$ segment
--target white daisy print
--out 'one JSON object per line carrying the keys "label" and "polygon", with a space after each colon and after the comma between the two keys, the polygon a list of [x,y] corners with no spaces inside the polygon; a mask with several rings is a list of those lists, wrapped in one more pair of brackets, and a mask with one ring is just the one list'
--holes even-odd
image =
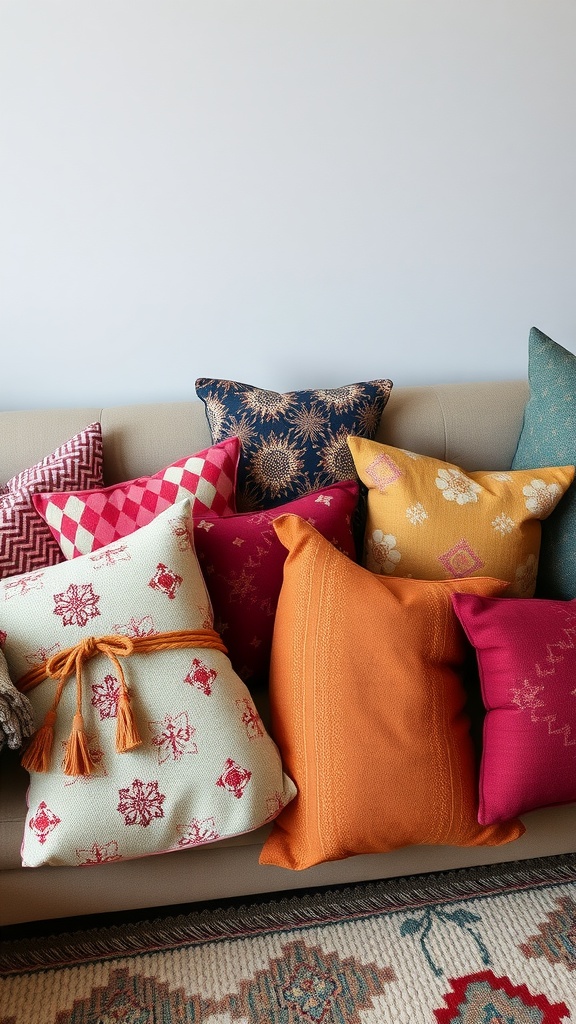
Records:
{"label": "white daisy print", "polygon": [[371,563],[375,570],[381,574],[390,574],[394,572],[401,559],[401,554],[396,547],[396,537],[389,534],[385,534],[380,530],[374,530],[369,541],[369,552],[371,559]]}
{"label": "white daisy print", "polygon": [[459,470],[450,468],[440,468],[435,482],[437,487],[442,491],[443,496],[446,500],[453,501],[460,505],[476,502],[478,501],[478,495],[482,489],[478,484]]}
{"label": "white daisy print", "polygon": [[523,493],[526,499],[526,508],[538,518],[544,518],[551,512],[562,493],[560,486],[556,483],[547,484],[542,479],[536,478],[523,487]]}
{"label": "white daisy print", "polygon": [[428,519],[428,514],[424,506],[419,501],[406,509],[406,517],[412,525],[418,525]]}
{"label": "white daisy print", "polygon": [[501,513],[493,520],[491,524],[495,531],[499,532],[503,536],[509,534],[514,529],[515,525],[514,521],[504,513]]}

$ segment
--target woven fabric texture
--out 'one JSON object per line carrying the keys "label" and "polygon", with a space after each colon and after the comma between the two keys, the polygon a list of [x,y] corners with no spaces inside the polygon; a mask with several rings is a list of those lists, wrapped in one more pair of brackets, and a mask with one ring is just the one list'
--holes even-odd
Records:
{"label": "woven fabric texture", "polygon": [[277,820],[261,854],[261,863],[301,869],[320,862],[359,854],[382,852],[412,844],[497,845],[518,838],[525,830],[520,822],[484,827],[477,823],[477,779],[461,674],[467,643],[451,605],[451,594],[458,591],[497,595],[505,584],[489,579],[426,582],[420,580],[388,579],[372,574],[339,552],[310,525],[291,515],[276,519],[274,527],[288,551],[273,640],[270,681],[272,728],[288,771],[298,787],[298,795]]}
{"label": "woven fabric texture", "polygon": [[532,600],[487,598],[465,594],[454,594],[453,601],[456,613],[477,655],[483,701],[487,711],[484,723],[479,789],[479,820],[485,824],[502,821],[540,807],[576,801],[576,601]]}
{"label": "woven fabric texture", "polygon": [[[22,856],[24,865],[86,865],[131,858],[203,844],[225,836],[247,832],[270,820],[294,794],[294,786],[284,774],[277,748],[267,734],[247,690],[222,652],[191,647],[127,655],[123,667],[142,744],[124,753],[116,753],[115,741],[120,692],[118,673],[109,658],[99,653],[82,667],[81,707],[93,771],[76,777],[63,773],[63,759],[78,703],[78,677],[67,682],[57,711],[51,762],[47,773],[31,772]],[[124,540],[68,562],[0,583],[6,641],[3,649],[13,678],[18,679],[57,651],[67,649],[90,637],[142,637],[174,631],[207,629],[213,626],[209,600],[189,535],[190,503],[184,500]],[[53,704],[57,682],[48,678],[29,693],[38,727]]]}
{"label": "woven fabric texture", "polygon": [[240,446],[238,438],[232,438],[195,454],[179,460],[153,475],[96,490],[76,491],[71,494],[44,494],[34,496],[34,506],[45,521],[66,558],[73,558],[90,552],[124,537],[152,521],[161,511],[188,497],[192,502],[193,510],[199,514],[212,512],[218,515],[225,515],[235,511],[235,489]]}
{"label": "woven fabric texture", "polygon": [[102,469],[102,436],[100,422],[94,422],[71,438],[39,462],[11,478],[0,491],[0,579],[27,572],[63,561],[61,550],[52,533],[33,505],[34,496],[47,492],[97,488],[103,486]]}
{"label": "woven fabric texture", "polygon": [[541,521],[551,514],[574,478],[574,466],[562,466],[520,471],[466,473],[458,466],[357,437],[349,437],[349,443],[360,479],[368,488],[368,511],[365,531],[363,563],[372,571],[388,575],[434,579],[489,575],[509,582],[508,595],[528,597],[534,593],[541,539]]}

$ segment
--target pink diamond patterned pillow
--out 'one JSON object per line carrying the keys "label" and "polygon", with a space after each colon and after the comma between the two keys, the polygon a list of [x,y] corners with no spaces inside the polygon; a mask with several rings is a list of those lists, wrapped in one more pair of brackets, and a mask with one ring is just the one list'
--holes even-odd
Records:
{"label": "pink diamond patterned pillow", "polygon": [[[4,652],[13,680],[35,677],[28,691],[38,731],[24,755],[25,761],[41,738],[46,764],[31,766],[22,856],[24,865],[90,865],[182,849],[250,831],[275,817],[295,794],[295,787],[283,771],[279,751],[267,733],[245,686],[234,671],[213,628],[209,599],[190,537],[190,501],[172,507],[124,540],[59,565],[0,582],[0,627],[5,633]],[[129,744],[125,742],[126,686],[133,717]],[[82,749],[82,765],[76,766],[78,747]],[[58,702],[58,679],[64,682]],[[51,746],[45,739],[53,727]]]}
{"label": "pink diamond patterned pillow", "polygon": [[78,491],[72,494],[45,494],[38,496],[34,503],[38,513],[43,517],[65,557],[69,559],[88,553],[124,537],[150,522],[162,511],[187,497],[192,500],[194,511],[200,514],[211,512],[219,516],[234,512],[236,476],[240,452],[240,440],[235,437],[172,464],[154,475],[117,484],[98,490]]}
{"label": "pink diamond patterned pillow", "polygon": [[199,517],[194,513],[194,543],[212,602],[217,630],[221,632],[234,668],[251,687],[267,682],[275,614],[282,583],[283,568],[287,552],[276,536],[272,523],[278,516],[291,512],[312,524],[320,533],[352,559],[357,560],[351,524],[358,498],[358,483],[351,480],[332,485],[266,511],[239,514],[218,518],[211,516]]}
{"label": "pink diamond patterned pillow", "polygon": [[537,808],[576,801],[576,601],[511,598],[486,598],[456,593],[452,598],[455,611],[477,655],[483,701],[486,708],[480,774],[479,821],[482,825],[502,822]]}
{"label": "pink diamond patterned pillow", "polygon": [[61,562],[63,557],[60,549],[50,530],[33,505],[33,499],[42,493],[71,491],[79,488],[90,489],[102,487],[102,437],[100,424],[96,421],[75,435],[38,463],[10,479],[0,490],[0,579]]}

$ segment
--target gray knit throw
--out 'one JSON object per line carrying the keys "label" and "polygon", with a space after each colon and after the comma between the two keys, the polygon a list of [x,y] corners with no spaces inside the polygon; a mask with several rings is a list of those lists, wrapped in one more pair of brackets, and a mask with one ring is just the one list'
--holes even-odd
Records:
{"label": "gray knit throw", "polygon": [[30,736],[34,730],[33,711],[29,699],[18,691],[10,678],[7,665],[4,656],[0,653],[0,750],[6,745],[12,749],[18,749],[22,744],[24,739]]}

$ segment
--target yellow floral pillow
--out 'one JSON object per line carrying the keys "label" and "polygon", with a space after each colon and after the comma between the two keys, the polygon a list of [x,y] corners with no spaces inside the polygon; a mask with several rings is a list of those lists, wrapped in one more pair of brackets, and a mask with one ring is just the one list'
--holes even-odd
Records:
{"label": "yellow floral pillow", "polygon": [[368,488],[368,508],[364,542],[363,565],[375,573],[432,580],[476,576],[493,576],[511,583],[505,595],[528,597],[534,594],[541,537],[541,520],[547,519],[574,479],[574,466],[569,466],[501,472],[466,472],[455,465],[351,435],[348,442],[359,477]]}

